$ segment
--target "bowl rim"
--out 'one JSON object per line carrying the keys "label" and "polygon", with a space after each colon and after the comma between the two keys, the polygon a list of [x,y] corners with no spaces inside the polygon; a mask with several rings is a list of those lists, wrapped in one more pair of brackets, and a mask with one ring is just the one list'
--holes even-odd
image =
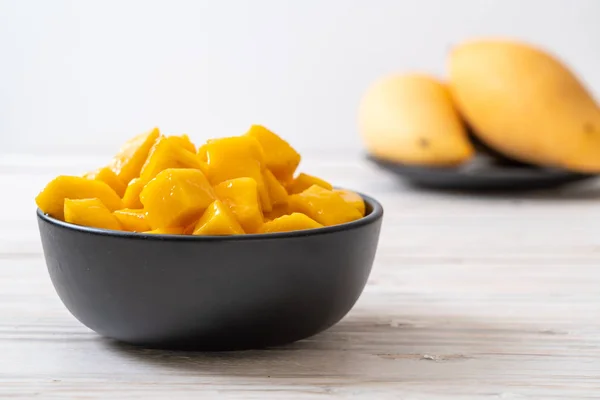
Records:
{"label": "bowl rim", "polygon": [[383,217],[383,207],[378,201],[371,197],[359,192],[354,191],[371,207],[371,212],[360,219],[336,225],[310,229],[285,232],[245,234],[241,235],[228,235],[224,236],[206,235],[160,234],[155,234],[135,232],[111,230],[78,225],[62,221],[42,212],[38,207],[36,211],[38,219],[55,226],[70,230],[88,234],[132,239],[166,241],[164,240],[183,241],[241,241],[286,238],[313,236],[349,230],[371,224]]}

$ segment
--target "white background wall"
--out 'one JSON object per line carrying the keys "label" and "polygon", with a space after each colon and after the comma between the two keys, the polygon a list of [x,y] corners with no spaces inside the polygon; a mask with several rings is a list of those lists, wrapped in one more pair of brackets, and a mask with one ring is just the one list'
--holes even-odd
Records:
{"label": "white background wall", "polygon": [[125,138],[156,125],[168,133],[187,132],[197,141],[210,137],[241,134],[251,123],[263,123],[283,135],[301,150],[312,151],[321,148],[361,149],[355,125],[357,103],[365,87],[380,75],[388,72],[416,69],[442,74],[446,52],[452,44],[473,35],[496,34],[516,36],[548,47],[569,62],[597,94],[600,88],[600,0],[412,0],[237,0],[158,1],[138,0],[71,1],[65,0],[0,0],[0,153],[92,151],[113,152]]}

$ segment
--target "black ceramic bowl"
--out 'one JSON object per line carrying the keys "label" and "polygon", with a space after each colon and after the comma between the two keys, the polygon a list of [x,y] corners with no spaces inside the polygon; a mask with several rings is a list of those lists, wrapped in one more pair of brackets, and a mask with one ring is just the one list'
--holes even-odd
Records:
{"label": "black ceramic bowl", "polygon": [[359,297],[368,279],[376,251],[383,213],[381,205],[374,199],[364,196],[368,214],[362,219],[341,225],[311,230],[282,233],[221,237],[205,237],[141,234],[94,229],[62,222],[37,211],[38,223],[48,270],[55,289],[68,310],[86,326],[104,336],[137,345],[166,348],[190,348],[208,350],[227,350],[256,348],[285,344],[311,336],[333,325],[348,313]]}

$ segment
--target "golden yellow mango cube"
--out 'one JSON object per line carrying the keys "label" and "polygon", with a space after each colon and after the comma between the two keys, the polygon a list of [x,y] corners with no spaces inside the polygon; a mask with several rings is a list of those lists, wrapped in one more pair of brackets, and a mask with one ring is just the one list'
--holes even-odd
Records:
{"label": "golden yellow mango cube", "polygon": [[207,175],[212,184],[216,185],[226,180],[244,177],[252,178],[256,182],[260,198],[262,209],[268,211],[272,208],[267,188],[262,175],[264,168],[264,153],[257,140],[249,136],[239,136],[208,140],[205,146],[205,154],[207,161]]}
{"label": "golden yellow mango cube", "polygon": [[264,212],[264,217],[263,215],[264,222],[270,221],[280,217],[284,215],[288,215],[292,213],[289,208],[289,204],[284,204],[286,205],[281,205],[273,207],[273,209],[269,212]]}
{"label": "golden yellow mango cube", "polygon": [[333,189],[332,185],[324,180],[314,176],[304,173],[300,173],[290,184],[287,189],[290,194],[295,194],[300,193],[314,185],[317,185],[325,189],[329,190]]}
{"label": "golden yellow mango cube", "polygon": [[73,199],[97,198],[111,211],[122,208],[122,202],[120,198],[111,187],[104,182],[99,180],[91,180],[83,177],[62,175],[57,177],[47,184],[43,191],[39,193],[35,200],[37,205],[41,211],[55,218],[64,219],[64,202],[66,198]]}
{"label": "golden yellow mango cube", "polygon": [[196,147],[191,141],[188,135],[186,134],[182,134],[184,135],[176,136],[174,135],[169,137],[172,141],[182,148],[192,153],[196,153],[197,150]]}
{"label": "golden yellow mango cube", "polygon": [[305,214],[321,224],[327,226],[336,225],[356,220],[363,217],[356,208],[346,202],[339,194],[321,187],[317,185],[313,185],[308,189],[298,194],[293,195],[289,197],[289,203],[290,209],[294,212],[299,212]]}
{"label": "golden yellow mango cube", "polygon": [[145,211],[142,209],[134,209],[124,208],[126,209],[117,210],[113,212],[113,213],[120,223],[123,229],[127,231],[134,232],[143,232],[151,230],[151,226],[147,223]]}
{"label": "golden yellow mango cube", "polygon": [[208,180],[200,170],[185,168],[169,168],[162,171],[146,185],[140,194],[140,199],[146,212],[148,224],[154,229],[160,229],[174,227],[184,227],[200,217],[204,211],[215,199],[214,191]]}
{"label": "golden yellow mango cube", "polygon": [[233,214],[246,233],[254,233],[259,229],[263,222],[263,215],[260,202],[257,183],[253,178],[243,177],[224,181],[214,187],[217,198],[230,208]]}
{"label": "golden yellow mango cube", "polygon": [[110,167],[104,167],[95,171],[85,174],[84,177],[88,179],[98,180],[106,183],[121,197],[123,196],[127,186],[117,175]]}
{"label": "golden yellow mango cube", "polygon": [[150,151],[149,155],[140,172],[140,181],[147,183],[162,171],[169,168],[186,168],[201,169],[202,167],[200,159],[196,153],[190,151],[182,144],[183,141],[180,137],[172,136],[170,137],[162,137],[158,139]]}
{"label": "golden yellow mango cube", "polygon": [[132,179],[138,177],[143,166],[148,156],[150,150],[160,135],[159,129],[155,128],[150,131],[136,136],[126,142],[112,160],[109,166],[112,171],[119,177],[124,184],[128,184]]}
{"label": "golden yellow mango cube", "polygon": [[123,204],[124,208],[137,209],[144,208],[139,198],[139,196],[145,185],[145,182],[141,181],[140,178],[133,178],[129,183],[126,188],[125,192],[122,199]]}
{"label": "golden yellow mango cube", "polygon": [[337,193],[348,203],[354,207],[360,212],[361,216],[365,216],[365,203],[363,199],[359,194],[349,190],[343,189],[336,189],[332,191]]}
{"label": "golden yellow mango cube", "polygon": [[99,198],[79,199],[70,199],[68,198],[64,200],[64,217],[66,222],[84,226],[114,230],[123,230],[118,220]]}
{"label": "golden yellow mango cube", "polygon": [[184,234],[184,229],[181,227],[170,227],[168,228],[159,228],[152,230],[143,232],[143,233],[148,234],[173,234],[177,235]]}
{"label": "golden yellow mango cube", "polygon": [[269,198],[271,202],[273,208],[282,205],[286,205],[288,201],[288,195],[287,191],[284,186],[280,183],[274,175],[269,169],[265,169],[263,173],[264,180],[269,194]]}
{"label": "golden yellow mango cube", "polygon": [[301,160],[301,155],[291,147],[289,143],[265,127],[260,125],[252,125],[246,135],[257,139],[263,149],[266,166],[279,180],[284,181],[292,177]]}
{"label": "golden yellow mango cube", "polygon": [[221,236],[226,235],[233,235],[244,234],[244,231],[230,209],[220,201],[216,200],[206,209],[203,215],[196,224],[193,231],[193,235],[217,235]]}
{"label": "golden yellow mango cube", "polygon": [[123,201],[126,208],[143,208],[139,196],[145,185],[159,173],[168,168],[196,168],[204,171],[203,166],[198,156],[193,152],[189,151],[192,147],[195,151],[195,146],[187,139],[177,136],[172,136],[168,137],[161,137],[155,142],[150,151],[148,157],[141,170],[139,177],[130,181],[123,196]]}
{"label": "golden yellow mango cube", "polygon": [[284,215],[273,220],[264,223],[258,232],[263,233],[285,232],[301,230],[321,228],[323,225],[317,222],[306,215],[301,213],[293,213],[289,215]]}

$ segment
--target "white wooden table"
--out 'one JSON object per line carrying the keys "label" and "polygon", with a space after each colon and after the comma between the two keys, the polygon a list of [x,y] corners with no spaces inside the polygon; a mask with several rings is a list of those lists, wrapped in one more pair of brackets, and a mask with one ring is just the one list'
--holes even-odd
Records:
{"label": "white wooden table", "polygon": [[243,399],[334,398],[371,399],[497,399],[600,398],[600,185],[579,185],[566,190],[507,196],[470,196],[417,191],[403,186],[356,157],[343,157],[333,154],[313,155],[303,162],[303,170],[318,174],[338,184],[370,194],[383,202],[385,213],[382,235],[372,275],[362,297],[346,318],[325,333],[286,347],[262,351],[208,354],[135,349],[103,339],[80,324],[66,310],[54,292],[42,256],[32,199],[48,180],[60,173],[79,173],[101,164],[105,157],[46,157],[0,156],[0,398],[192,398],[215,396]]}

